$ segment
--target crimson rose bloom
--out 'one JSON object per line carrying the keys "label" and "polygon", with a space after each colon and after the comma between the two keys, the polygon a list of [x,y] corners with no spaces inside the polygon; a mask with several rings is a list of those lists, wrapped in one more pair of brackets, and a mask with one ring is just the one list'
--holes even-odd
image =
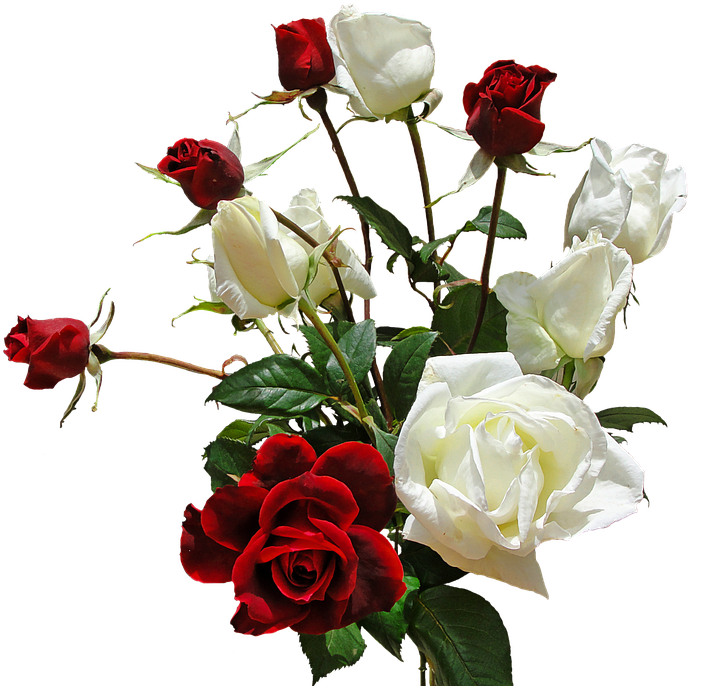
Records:
{"label": "crimson rose bloom", "polygon": [[468,83],[464,91],[463,102],[468,118],[466,129],[484,151],[495,157],[524,153],[530,150],[541,140],[545,126],[540,120],[541,101],[546,87],[555,80],[556,75],[537,65],[526,67],[517,64],[512,60],[494,62],[485,72],[479,83]]}
{"label": "crimson rose bloom", "polygon": [[194,204],[204,209],[214,210],[220,200],[231,200],[237,197],[244,182],[244,172],[238,157],[225,146],[218,142],[205,139],[198,141],[187,137],[176,142],[173,146],[168,148],[168,154],[158,164],[159,171],[179,182],[187,198]]}
{"label": "crimson rose bloom", "polygon": [[282,85],[286,90],[305,90],[328,83],[332,80],[335,74],[335,69],[332,52],[327,40],[325,24],[322,18],[315,19],[302,19],[274,27],[279,61],[279,78]]}
{"label": "crimson rose bloom", "polygon": [[79,375],[88,365],[90,338],[88,327],[81,321],[67,318],[40,320],[18,317],[18,322],[4,339],[5,348],[4,352],[11,361],[24,363],[28,363],[29,367],[24,385],[32,389],[52,389],[59,381]]}
{"label": "crimson rose bloom", "polygon": [[210,583],[233,581],[239,606],[231,622],[236,632],[258,635],[289,627],[301,633],[318,634],[346,626],[376,611],[389,611],[405,591],[402,565],[387,538],[380,533],[394,512],[396,496],[388,468],[379,452],[365,443],[348,442],[335,446],[317,458],[313,448],[301,436],[280,434],[268,438],[257,452],[252,470],[243,475],[238,484],[218,488],[200,512],[190,504],[185,512],[181,545],[181,560],[186,572],[197,581]]}

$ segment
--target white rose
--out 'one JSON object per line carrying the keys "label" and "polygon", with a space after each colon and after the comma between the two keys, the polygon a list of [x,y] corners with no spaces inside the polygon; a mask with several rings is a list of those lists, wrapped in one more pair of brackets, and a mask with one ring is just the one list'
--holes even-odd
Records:
{"label": "white rose", "polygon": [[431,40],[431,30],[421,23],[385,14],[361,13],[353,6],[344,6],[330,22],[328,36],[336,67],[336,83],[350,95],[351,106],[357,114],[381,118],[408,106],[429,91],[434,69],[435,55]]}
{"label": "white rose", "polygon": [[[317,193],[314,189],[303,189],[291,199],[290,207],[282,213],[320,243],[324,243],[329,240],[333,232],[323,216]],[[343,240],[338,240],[333,248],[335,255],[345,267],[339,267],[339,272],[346,289],[364,299],[374,298],[377,293],[371,278],[352,249]],[[327,297],[338,290],[332,270],[324,260],[322,260],[315,278],[309,288],[309,293],[314,303],[320,303]],[[293,239],[297,241],[307,253],[311,253],[312,247],[294,234]]]}
{"label": "white rose", "polygon": [[681,167],[666,171],[667,155],[657,150],[639,145],[633,145],[613,151],[604,141],[596,139],[591,142],[593,157],[590,167],[569,202],[565,226],[565,246],[570,245],[574,236],[585,237],[589,229],[599,229],[603,235],[628,252],[635,265],[659,253],[666,245],[671,228],[673,215],[686,205],[686,175]]}
{"label": "white rose", "polygon": [[[214,269],[217,295],[241,319],[261,318],[279,311],[284,316],[297,317],[297,305],[307,278],[311,247],[280,225],[271,209],[255,198],[249,196],[230,201],[220,201],[217,213],[211,221],[214,251]],[[284,214],[294,221],[300,220],[319,242],[325,242],[332,235],[320,212],[314,191],[302,191],[293,201],[293,207]],[[365,298],[374,297],[375,291],[367,274],[349,247],[339,240],[334,250],[345,266],[339,270],[347,289]],[[308,289],[314,304],[318,304],[327,297],[338,290],[330,268],[322,260],[315,278]],[[305,207],[301,201],[306,198],[311,204]]]}
{"label": "white rose", "polygon": [[287,315],[293,314],[305,282],[308,269],[308,257],[306,251],[282,229],[271,209],[255,198],[249,196],[232,201],[220,201],[218,210],[211,223],[214,249],[214,268],[218,295],[240,319],[261,318],[279,311]]}
{"label": "white rose", "polygon": [[643,473],[629,455],[602,429],[595,415],[582,401],[548,378],[523,374],[509,352],[449,356],[429,359],[413,406],[401,430],[395,453],[396,488],[400,499],[411,514],[404,527],[404,537],[432,548],[450,565],[548,596],[535,555],[536,546],[549,539],[567,540],[579,532],[605,527],[635,512],[642,495]]}
{"label": "white rose", "polygon": [[584,397],[594,385],[601,371],[601,361],[596,359],[606,354],[613,345],[616,316],[625,305],[632,281],[632,262],[627,252],[615,246],[598,231],[590,231],[585,241],[574,237],[572,247],[559,262],[539,278],[524,272],[515,272],[501,276],[493,287],[497,297],[507,310],[507,344],[524,373],[538,373],[556,368],[565,356],[575,360],[577,372],[577,395]]}

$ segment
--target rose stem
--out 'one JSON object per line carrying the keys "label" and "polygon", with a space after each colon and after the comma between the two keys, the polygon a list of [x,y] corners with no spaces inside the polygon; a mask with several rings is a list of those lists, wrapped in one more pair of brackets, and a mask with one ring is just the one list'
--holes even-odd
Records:
{"label": "rose stem", "polygon": [[[311,108],[318,112],[332,144],[332,150],[336,154],[353,197],[360,197],[359,191],[337,133],[331,121],[326,108],[327,96],[325,89],[319,87],[316,92],[306,99]],[[365,256],[364,266],[368,274],[370,274],[373,256],[370,241],[370,232],[369,227],[363,216],[359,215],[364,244]],[[364,319],[370,319],[370,300],[364,300]]]}
{"label": "rose stem", "polygon": [[424,653],[420,651],[420,665],[419,669],[420,673],[420,686],[426,686],[426,676],[427,662],[426,657]]}
{"label": "rose stem", "polygon": [[269,328],[265,324],[261,319],[256,318],[254,321],[255,325],[258,329],[263,335],[268,343],[275,354],[283,354],[283,350],[277,342]]}
{"label": "rose stem", "polygon": [[365,424],[364,420],[368,415],[357,384],[346,359],[333,337],[326,326],[319,317],[314,307],[302,297],[299,301],[299,308],[302,313],[307,316],[326,344],[338,362],[348,383],[354,398],[361,422],[368,432],[371,438],[373,438],[372,432]]}
{"label": "rose stem", "polygon": [[179,368],[184,370],[217,378],[222,379],[228,375],[225,372],[206,368],[186,362],[155,354],[134,352],[114,352],[99,344],[92,346],[92,350],[101,364],[115,359],[149,361]]}
{"label": "rose stem", "polygon": [[[321,87],[304,100],[319,116],[323,125],[335,156],[351,195],[355,198],[360,198],[360,191],[347,156],[327,108],[328,102],[328,94]],[[391,431],[394,421],[385,390],[385,386],[376,357],[372,362],[372,374],[388,427]],[[368,274],[372,275],[372,253],[370,249],[370,233],[366,221],[358,214],[363,252],[363,263]],[[370,300],[363,300],[363,319],[370,319]],[[352,313],[349,321],[355,321]]]}
{"label": "rose stem", "polygon": [[431,202],[428,176],[420,137],[417,124],[417,120],[409,107],[409,110],[406,122],[409,132],[419,173],[426,219],[428,238],[430,243],[435,239],[435,233],[432,208],[428,206]]}
{"label": "rose stem", "polygon": [[564,365],[563,374],[563,378],[561,383],[564,388],[569,391],[572,384],[575,370],[574,360],[570,360],[569,362]]}
{"label": "rose stem", "polygon": [[498,167],[498,173],[492,207],[487,241],[481,277],[481,293],[479,310],[467,352],[471,353],[475,347],[485,314],[488,296],[490,291],[489,286],[489,277],[496,236],[499,214],[503,196],[507,169],[503,167]]}

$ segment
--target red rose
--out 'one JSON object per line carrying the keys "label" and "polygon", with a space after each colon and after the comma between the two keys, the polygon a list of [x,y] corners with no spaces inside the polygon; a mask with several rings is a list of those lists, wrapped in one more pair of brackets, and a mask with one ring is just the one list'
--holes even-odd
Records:
{"label": "red rose", "polygon": [[479,83],[468,83],[464,91],[463,102],[468,118],[466,129],[484,151],[495,157],[524,153],[532,149],[541,140],[545,126],[540,120],[541,101],[546,87],[555,80],[556,75],[537,65],[526,67],[516,64],[513,60],[497,61],[489,67]]}
{"label": "red rose", "polygon": [[239,606],[231,622],[236,632],[258,635],[289,627],[301,633],[319,634],[348,625],[371,613],[389,610],[405,591],[402,566],[388,539],[380,533],[394,512],[396,496],[388,468],[379,452],[365,443],[348,442],[333,447],[318,458],[309,443],[299,436],[279,434],[266,440],[257,453],[252,471],[243,475],[238,484],[218,488],[200,512],[191,505],[186,509],[181,542],[181,559],[186,572],[196,580],[209,583],[233,581]]}
{"label": "red rose", "polygon": [[282,85],[286,90],[305,90],[328,83],[332,80],[335,74],[335,69],[332,52],[326,37],[325,23],[321,17],[316,19],[303,19],[274,27],[279,61],[279,78]]}
{"label": "red rose", "polygon": [[162,173],[178,181],[188,199],[194,204],[204,209],[214,210],[220,200],[231,200],[237,197],[244,182],[244,172],[238,157],[225,146],[215,141],[205,139],[198,141],[184,137],[168,149],[168,154],[159,163],[157,168]]}
{"label": "red rose", "polygon": [[66,318],[43,320],[18,317],[18,322],[4,339],[5,353],[11,361],[30,364],[24,384],[31,389],[51,389],[60,381],[78,375],[87,367],[90,347],[90,337],[88,328],[82,321]]}

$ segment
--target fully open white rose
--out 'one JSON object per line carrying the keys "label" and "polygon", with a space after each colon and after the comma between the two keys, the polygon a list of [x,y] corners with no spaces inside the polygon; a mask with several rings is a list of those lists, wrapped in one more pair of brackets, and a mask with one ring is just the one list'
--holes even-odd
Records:
{"label": "fully open white rose", "polygon": [[[289,208],[282,213],[320,243],[326,243],[331,237],[333,232],[324,217],[320,205],[317,192],[312,189],[304,189],[292,198]],[[344,266],[339,268],[339,272],[346,289],[364,299],[374,298],[377,293],[371,278],[352,249],[343,240],[338,240],[332,247],[333,252]],[[337,291],[337,285],[332,270],[323,259],[319,265],[317,274],[309,288],[309,293],[314,303],[320,303],[331,294]],[[297,241],[307,253],[311,253],[312,247],[294,234],[293,239]]]}
{"label": "fully open white rose", "polygon": [[666,170],[668,156],[655,149],[639,145],[633,145],[613,151],[603,140],[595,139],[591,143],[593,158],[588,171],[569,202],[565,226],[565,246],[569,245],[575,235],[584,238],[590,229],[599,229],[603,235],[628,252],[635,265],[660,252],[666,245],[671,228],[673,215],[686,205],[686,175],[681,167]]}
{"label": "fully open white rose", "polygon": [[535,555],[536,546],[549,539],[567,540],[579,532],[605,527],[635,512],[642,495],[643,473],[629,455],[602,429],[594,413],[579,399],[548,378],[523,374],[510,353],[488,353],[431,358],[426,365],[415,402],[401,430],[395,453],[396,490],[410,514],[403,531],[407,538],[433,548],[450,565],[548,596]]}
{"label": "fully open white rose", "polygon": [[601,361],[596,359],[606,354],[613,345],[616,316],[625,305],[632,281],[632,262],[627,252],[615,246],[598,231],[591,231],[584,242],[575,237],[571,248],[560,261],[539,278],[524,272],[513,272],[500,277],[493,288],[498,298],[507,310],[507,340],[509,351],[514,354],[524,373],[537,373],[555,368],[565,356],[575,360],[577,372],[577,395],[584,397],[596,382],[601,370]]}
{"label": "fully open white rose", "polygon": [[435,58],[430,29],[418,22],[385,14],[361,13],[353,6],[343,6],[339,12],[330,22],[328,34],[329,43],[332,49],[336,66],[336,83],[350,95],[351,108],[360,116],[374,116],[380,118],[406,107],[429,91],[434,69]]}

